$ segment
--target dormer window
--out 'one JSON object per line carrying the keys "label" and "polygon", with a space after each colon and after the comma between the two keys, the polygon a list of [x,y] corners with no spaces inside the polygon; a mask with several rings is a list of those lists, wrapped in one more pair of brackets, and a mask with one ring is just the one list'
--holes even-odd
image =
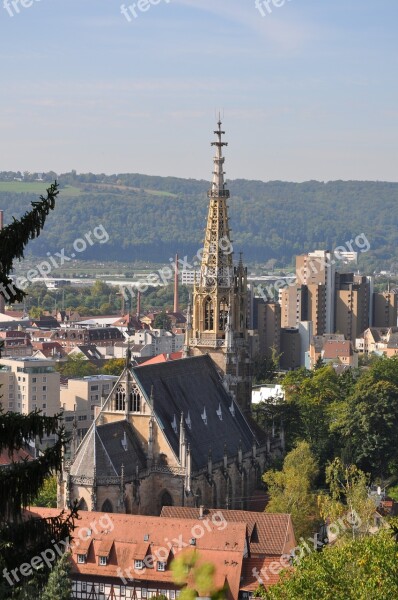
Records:
{"label": "dormer window", "polygon": [[100,556],[99,559],[99,565],[102,566],[106,566],[107,564],[107,557],[105,556]]}
{"label": "dormer window", "polygon": [[166,569],[166,562],[162,561],[158,561],[157,564],[157,571],[165,571]]}
{"label": "dormer window", "polygon": [[143,561],[141,560],[135,560],[135,569],[139,570],[143,569]]}
{"label": "dormer window", "polygon": [[78,554],[77,556],[77,560],[78,564],[82,564],[86,563],[86,555],[84,554]]}

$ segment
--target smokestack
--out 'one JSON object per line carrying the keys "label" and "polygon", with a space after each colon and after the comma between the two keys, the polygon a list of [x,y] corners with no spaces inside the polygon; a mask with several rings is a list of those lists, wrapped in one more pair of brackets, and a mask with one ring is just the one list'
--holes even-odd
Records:
{"label": "smokestack", "polygon": [[[5,314],[5,301],[3,296],[1,294],[0,296],[0,314]],[[3,210],[0,210],[0,230],[4,229],[3,228]]]}
{"label": "smokestack", "polygon": [[173,312],[175,313],[179,312],[178,290],[178,254],[176,254],[175,261],[175,269],[174,290],[174,308]]}
{"label": "smokestack", "polygon": [[142,292],[138,291],[137,296],[137,318],[139,319],[141,311],[141,293]]}

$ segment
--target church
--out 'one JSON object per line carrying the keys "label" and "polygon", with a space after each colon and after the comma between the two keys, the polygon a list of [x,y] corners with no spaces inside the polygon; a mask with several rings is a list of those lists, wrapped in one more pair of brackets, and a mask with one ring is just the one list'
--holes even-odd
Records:
{"label": "church", "polygon": [[125,368],[71,461],[65,462],[58,488],[58,505],[64,508],[78,501],[82,510],[151,515],[159,515],[164,506],[176,506],[241,509],[251,508],[250,502],[277,442],[265,434],[251,418],[251,366],[247,322],[247,272],[240,257],[238,265],[234,266],[228,218],[227,201],[230,195],[224,180],[223,134],[219,120],[213,144],[215,148],[213,178],[209,196],[209,210],[199,276],[195,282],[191,304],[188,308],[184,358],[170,362],[133,367],[128,354]]}

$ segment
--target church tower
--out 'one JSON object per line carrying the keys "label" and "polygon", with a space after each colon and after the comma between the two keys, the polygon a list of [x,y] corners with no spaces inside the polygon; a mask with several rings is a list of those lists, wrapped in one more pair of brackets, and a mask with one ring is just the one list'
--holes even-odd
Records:
{"label": "church tower", "polygon": [[222,124],[220,119],[215,133],[217,139],[211,145],[215,147],[214,166],[212,184],[208,193],[209,207],[205,237],[199,276],[194,285],[192,316],[188,315],[186,354],[192,356],[203,354],[209,354],[222,372],[226,387],[244,412],[250,412],[251,398],[251,388],[250,359],[248,350],[247,313],[247,270],[243,265],[241,257],[237,267],[233,266],[233,250],[229,225],[227,201],[230,195],[224,180],[224,166],[223,147],[228,145],[223,140]]}

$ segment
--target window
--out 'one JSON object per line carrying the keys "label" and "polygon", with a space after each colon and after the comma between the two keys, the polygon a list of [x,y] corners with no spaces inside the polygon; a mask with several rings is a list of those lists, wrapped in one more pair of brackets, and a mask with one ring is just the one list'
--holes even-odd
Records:
{"label": "window", "polygon": [[99,565],[102,566],[106,566],[107,562],[107,560],[106,556],[100,556],[99,559]]}
{"label": "window", "polygon": [[37,379],[38,378],[34,377],[32,379],[32,383],[36,383]]}
{"label": "window", "polygon": [[141,560],[135,560],[135,569],[141,570],[142,568],[143,570],[143,561]]}
{"label": "window", "polygon": [[46,409],[46,403],[43,403],[42,406],[43,409]]}
{"label": "window", "polygon": [[126,588],[125,586],[121,586],[120,590],[120,594],[121,596],[125,596],[126,594]]}
{"label": "window", "polygon": [[47,379],[44,375],[43,380],[44,383],[45,381],[46,383]]}
{"label": "window", "polygon": [[163,561],[158,561],[157,564],[157,571],[165,571],[166,569],[166,563]]}
{"label": "window", "polygon": [[87,586],[86,582],[82,582],[82,591],[86,591],[87,590]]}
{"label": "window", "polygon": [[104,593],[104,584],[100,584],[99,587],[99,591],[100,593]]}
{"label": "window", "polygon": [[80,564],[84,564],[86,561],[86,555],[84,554],[78,554],[78,555],[77,559],[78,558],[77,562]]}
{"label": "window", "polygon": [[91,387],[91,391],[97,391],[99,389],[98,386],[99,385],[94,385],[92,386]]}
{"label": "window", "polygon": [[115,410],[120,411],[124,410],[125,406],[125,399],[126,395],[124,387],[119,385],[116,391],[116,399],[115,397],[116,403]]}
{"label": "window", "polygon": [[32,401],[36,401],[37,400],[37,396],[36,395],[32,395]]}
{"label": "window", "polygon": [[36,392],[37,391],[37,387],[35,386],[33,386],[32,389],[33,392]]}
{"label": "window", "polygon": [[147,590],[146,588],[142,588],[141,593],[141,597],[143,598],[147,598]]}
{"label": "window", "polygon": [[46,391],[47,390],[47,386],[43,386],[42,389],[44,391]]}

